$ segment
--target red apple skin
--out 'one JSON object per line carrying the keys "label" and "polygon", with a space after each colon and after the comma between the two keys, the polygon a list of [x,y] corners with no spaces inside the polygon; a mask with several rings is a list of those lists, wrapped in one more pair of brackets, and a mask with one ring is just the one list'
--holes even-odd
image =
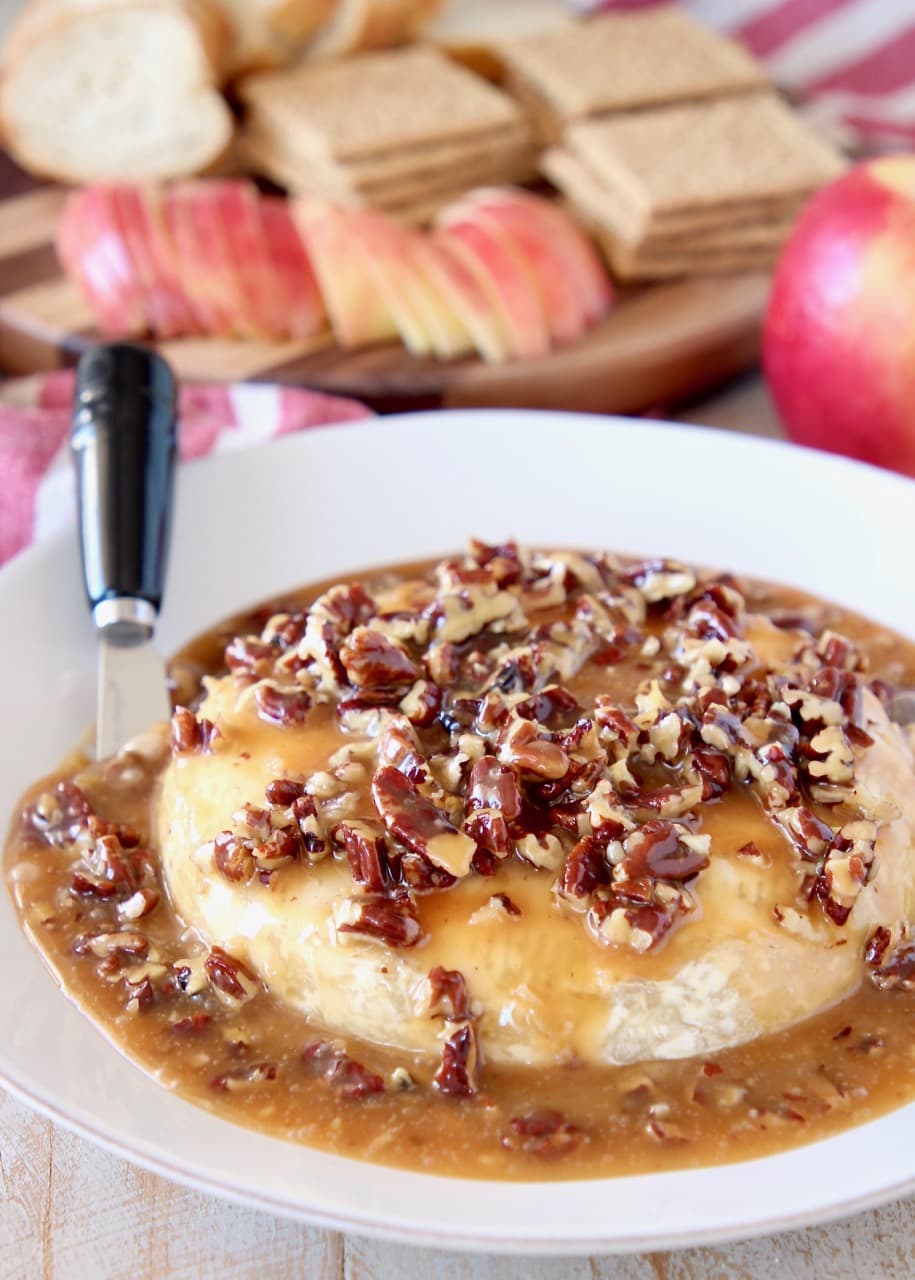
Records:
{"label": "red apple skin", "polygon": [[915,155],[886,157],[857,167],[815,195],[803,211],[780,258],[764,326],[763,364],[774,400],[790,437],[799,443],[846,455],[915,476]]}

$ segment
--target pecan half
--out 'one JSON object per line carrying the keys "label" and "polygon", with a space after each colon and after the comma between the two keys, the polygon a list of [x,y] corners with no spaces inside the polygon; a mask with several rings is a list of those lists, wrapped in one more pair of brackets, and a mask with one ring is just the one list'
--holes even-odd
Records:
{"label": "pecan half", "polygon": [[686,843],[689,835],[668,820],[649,821],[628,836],[624,844],[625,856],[620,865],[627,879],[636,879],[643,876],[666,880],[685,881],[694,877],[709,864],[708,852],[700,845]]}
{"label": "pecan half", "polygon": [[412,685],[420,677],[420,670],[403,647],[379,631],[360,625],[349,635],[340,647],[339,654],[350,684],[358,688],[369,688],[388,687],[401,690],[394,700],[399,700],[405,687]]}
{"label": "pecan half", "polygon": [[257,978],[241,961],[217,945],[210,949],[204,964],[205,971],[214,989],[221,995],[233,1003],[245,1003],[257,993],[259,986]]}
{"label": "pecan half", "polygon": [[373,803],[387,830],[411,850],[453,875],[460,877],[468,874],[476,848],[474,840],[456,828],[445,813],[419,792],[413,782],[395,767],[385,766],[375,772],[371,788]]}

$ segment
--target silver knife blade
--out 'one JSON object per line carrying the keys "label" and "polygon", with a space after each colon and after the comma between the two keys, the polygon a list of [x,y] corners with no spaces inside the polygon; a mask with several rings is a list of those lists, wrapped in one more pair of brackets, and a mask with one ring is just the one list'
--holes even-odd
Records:
{"label": "silver knife blade", "polygon": [[100,633],[96,737],[96,757],[101,759],[115,752],[139,734],[148,731],[154,724],[168,719],[171,714],[165,661],[149,640],[132,645],[116,644]]}

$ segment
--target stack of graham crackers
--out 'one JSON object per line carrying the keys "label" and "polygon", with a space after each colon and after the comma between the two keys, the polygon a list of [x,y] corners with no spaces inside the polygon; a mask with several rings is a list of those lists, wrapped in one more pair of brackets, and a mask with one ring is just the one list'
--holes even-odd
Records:
{"label": "stack of graham crackers", "polygon": [[537,158],[530,127],[521,108],[512,98],[430,47],[414,47],[251,76],[242,81],[238,92],[247,110],[243,146],[248,164],[293,192],[308,192],[353,205],[371,205],[413,224],[428,220],[439,207],[474,185],[525,181],[536,173]]}
{"label": "stack of graham crackers", "polygon": [[840,172],[844,162],[767,88],[761,68],[738,46],[702,28],[677,9],[663,8],[642,13],[610,14],[500,49],[508,84],[534,114],[540,135],[555,140],[541,158],[541,168],[602,243],[616,277],[624,281],[760,268],[772,263],[803,201],[814,189]]}

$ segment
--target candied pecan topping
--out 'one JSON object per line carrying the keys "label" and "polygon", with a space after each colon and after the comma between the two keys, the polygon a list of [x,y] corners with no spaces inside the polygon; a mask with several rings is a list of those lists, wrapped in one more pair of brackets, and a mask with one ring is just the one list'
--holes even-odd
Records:
{"label": "candied pecan topping", "polygon": [[516,713],[523,718],[537,722],[546,727],[553,730],[570,727],[581,713],[581,706],[575,697],[567,690],[559,686],[551,686],[517,703],[515,707]]}
{"label": "candied pecan topping", "polygon": [[619,865],[629,880],[645,876],[666,880],[685,881],[691,879],[710,864],[708,854],[700,848],[691,847],[686,843],[683,830],[669,821],[655,820],[644,824],[627,838],[624,845],[625,857]]}
{"label": "candied pecan topping", "polygon": [[420,675],[419,669],[402,646],[378,631],[364,626],[356,628],[346,639],[340,647],[340,658],[350,683],[358,688],[392,687],[396,688],[412,685]]}
{"label": "candied pecan topping", "polygon": [[54,847],[61,847],[75,841],[82,831],[89,830],[93,813],[91,803],[83,791],[73,781],[65,780],[58,783],[53,792],[42,794],[36,803],[27,807],[23,812],[23,824],[38,834],[45,842]]}
{"label": "candied pecan topping", "polygon": [[214,841],[214,863],[222,875],[233,882],[247,882],[255,874],[256,866],[250,846],[237,837],[230,831],[226,830],[217,834]]}
{"label": "candied pecan topping", "polygon": [[220,993],[235,1002],[246,1002],[257,992],[259,985],[257,978],[238,958],[231,955],[222,948],[214,945],[210,950],[204,963],[205,972],[214,988]]}
{"label": "candied pecan topping", "polygon": [[586,1138],[581,1129],[567,1120],[560,1112],[546,1108],[537,1108],[520,1116],[514,1117],[509,1121],[509,1130],[501,1135],[500,1142],[503,1147],[546,1159],[553,1159],[561,1157],[576,1149]]}
{"label": "candied pecan topping", "polygon": [[404,884],[411,888],[425,891],[451,888],[457,881],[457,877],[431,862],[422,855],[408,850],[400,856],[396,864],[400,877]]}
{"label": "candied pecan topping", "polygon": [[496,810],[510,823],[517,819],[521,811],[521,795],[516,774],[510,767],[501,764],[494,756],[484,755],[474,763],[468,782],[467,799],[468,808],[475,810],[481,809]]}
{"label": "candied pecan topping", "polygon": [[718,798],[730,788],[732,777],[732,767],[726,753],[709,749],[696,750],[692,758],[701,777],[703,786],[701,800],[706,801]]}
{"label": "candied pecan topping", "polygon": [[348,1055],[341,1047],[333,1042],[319,1040],[306,1045],[302,1052],[302,1061],[311,1072],[324,1078],[338,1094],[344,1100],[359,1100],[385,1091],[385,1083],[382,1077]]}
{"label": "candied pecan topping", "polygon": [[429,775],[428,762],[424,754],[414,727],[405,716],[392,716],[382,732],[378,744],[378,760],[380,765],[390,765],[397,769],[414,783],[420,784],[426,781]]}
{"label": "candied pecan topping", "polygon": [[225,661],[230,672],[256,678],[260,678],[268,674],[271,665],[277,654],[277,650],[270,644],[251,636],[237,636],[230,642],[225,651]]}
{"label": "candied pecan topping", "polygon": [[[100,835],[86,848],[71,877],[71,892],[76,895],[104,899],[116,899],[123,904],[142,889],[157,893],[156,873],[151,855],[148,850],[133,846],[134,832],[122,831],[129,844],[125,847],[121,836],[113,833]],[[104,829],[89,818],[89,831]]]}
{"label": "candied pecan topping", "polygon": [[386,766],[376,771],[371,786],[373,803],[387,830],[411,850],[454,875],[465,875],[469,869],[476,847],[473,839],[458,831],[445,813],[419,792],[415,784],[395,767]]}
{"label": "candied pecan topping", "polygon": [[279,778],[271,781],[265,789],[265,798],[269,804],[284,807],[290,807],[296,800],[306,795],[306,785],[304,780],[285,778]]}
{"label": "candied pecan topping", "polygon": [[215,725],[208,719],[198,717],[187,707],[179,706],[174,711],[171,722],[171,732],[172,750],[176,755],[198,752],[206,754],[212,750],[212,745],[219,732]]}
{"label": "candied pecan topping", "polygon": [[397,891],[391,897],[367,896],[356,899],[347,899],[339,909],[336,926],[338,933],[357,934],[372,938],[391,947],[410,947],[416,945],[422,937],[422,932],[416,913],[415,904],[407,891]]}
{"label": "candied pecan topping", "polygon": [[915,939],[902,937],[894,945],[890,929],[878,928],[869,941],[865,955],[865,959],[871,968],[871,981],[882,990],[915,990]]}
{"label": "candied pecan topping", "polygon": [[380,893],[384,888],[388,876],[386,843],[382,829],[374,824],[361,821],[345,820],[336,825],[331,832],[332,838],[344,848],[351,867],[354,882],[372,893]]}
{"label": "candied pecan topping", "polygon": [[473,1023],[468,1021],[460,1024],[443,1043],[441,1063],[433,1078],[433,1086],[443,1095],[455,1097],[470,1097],[478,1092],[479,1052],[476,1033]]}
{"label": "candied pecan topping", "polygon": [[585,836],[573,846],[564,863],[560,880],[560,886],[563,893],[571,897],[582,898],[588,897],[599,885],[608,883],[610,876],[604,848],[594,836]]}
{"label": "candied pecan topping", "polygon": [[436,966],[428,973],[429,993],[429,1010],[432,1016],[440,1016],[452,1021],[466,1020],[470,1018],[469,998],[466,981],[459,971],[446,969],[441,966]]}
{"label": "candied pecan topping", "polygon": [[520,816],[522,800],[517,777],[511,768],[500,764],[495,757],[484,755],[472,766],[468,784],[466,802],[469,813],[463,828],[477,844],[478,850],[493,854],[498,858],[504,858],[511,850],[510,825]]}
{"label": "candied pecan topping", "polygon": [[198,1012],[178,1019],[170,1024],[170,1029],[173,1033],[183,1036],[203,1034],[209,1026],[212,1021],[211,1015],[202,1012]]}
{"label": "candied pecan topping", "polygon": [[268,1061],[262,1061],[243,1066],[217,1076],[210,1080],[210,1088],[216,1091],[231,1091],[248,1088],[267,1082],[275,1081],[277,1073],[276,1065]]}
{"label": "candied pecan topping", "polygon": [[255,690],[254,696],[259,717],[268,722],[284,726],[300,725],[304,723],[312,704],[311,696],[306,690],[299,688],[281,688],[268,684],[259,684]]}

